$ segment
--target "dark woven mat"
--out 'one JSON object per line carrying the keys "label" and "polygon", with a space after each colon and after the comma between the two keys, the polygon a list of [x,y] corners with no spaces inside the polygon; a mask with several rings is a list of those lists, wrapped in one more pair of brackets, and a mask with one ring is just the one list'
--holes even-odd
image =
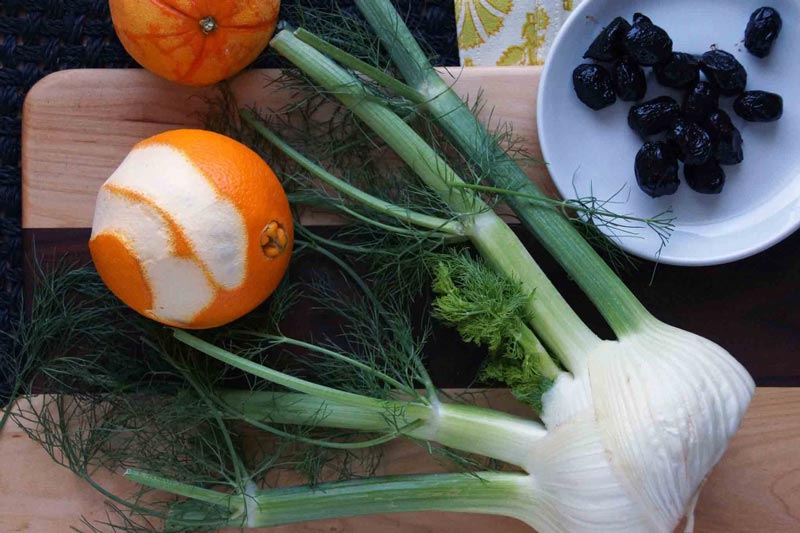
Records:
{"label": "dark woven mat", "polygon": [[[20,158],[21,110],[26,93],[40,78],[54,71],[76,68],[116,68],[136,66],[116,38],[110,18],[107,0],[0,0],[0,333],[12,331],[17,320],[22,288],[22,244],[20,224],[21,178]],[[458,59],[453,0],[397,0],[398,9],[405,15],[410,27],[438,54],[438,64],[457,65]],[[311,7],[326,9],[334,7],[357,14],[350,0],[283,0],[282,16],[287,14],[289,5],[300,2]],[[252,67],[276,67],[274,54],[264,53]],[[0,368],[0,406],[3,398],[3,384],[9,383],[9,370]],[[0,354],[10,353],[9,337],[0,334]],[[8,359],[0,356],[0,364]]]}

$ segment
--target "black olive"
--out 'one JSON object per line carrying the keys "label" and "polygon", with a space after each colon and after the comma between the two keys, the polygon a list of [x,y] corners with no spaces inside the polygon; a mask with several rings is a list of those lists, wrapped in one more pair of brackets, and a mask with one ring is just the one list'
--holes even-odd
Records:
{"label": "black olive", "polygon": [[675,193],[680,183],[678,177],[678,162],[674,151],[664,142],[646,142],[637,154],[635,161],[635,172],[637,183],[644,192],[654,198]]}
{"label": "black olive", "polygon": [[593,59],[597,61],[605,61],[610,62],[622,56],[624,52],[624,38],[631,26],[623,17],[617,17],[607,26],[602,31],[595,39],[587,50],[583,57],[587,59]]}
{"label": "black olive", "polygon": [[721,165],[735,165],[743,162],[743,140],[741,134],[738,129],[734,129],[734,131],[727,135],[720,138],[715,145],[714,153],[714,157]]}
{"label": "black olive", "polygon": [[660,63],[654,66],[653,71],[659,83],[664,86],[679,89],[686,88],[695,84],[699,81],[699,64],[696,58],[690,54],[679,52],[673,52],[670,59],[664,63]]}
{"label": "black olive", "polygon": [[631,107],[628,116],[628,125],[636,132],[643,137],[656,134],[664,131],[679,117],[680,111],[678,104],[674,99],[668,96],[662,96]]}
{"label": "black olive", "polygon": [[725,182],[725,173],[717,161],[712,158],[700,165],[694,165],[686,164],[684,167],[684,173],[686,181],[690,188],[697,192],[708,194],[719,194],[723,189]]}
{"label": "black olive", "polygon": [[711,157],[713,149],[711,140],[709,135],[705,130],[695,123],[691,121],[679,118],[672,125],[668,130],[666,136],[667,141],[675,145],[677,149],[679,159],[690,165],[699,165],[704,163]]}
{"label": "black olive", "polygon": [[636,101],[640,100],[645,96],[647,88],[645,74],[643,68],[634,61],[628,57],[624,57],[615,64],[612,73],[612,77],[614,88],[620,100],[627,101]]}
{"label": "black olive", "polygon": [[720,109],[716,109],[703,119],[702,125],[711,138],[712,142],[716,142],[722,137],[729,134],[736,129],[731,120],[729,115],[725,111]]}
{"label": "black olive", "polygon": [[700,61],[700,67],[703,72],[710,82],[714,84],[719,90],[720,94],[727,96],[733,96],[745,90],[747,79],[747,74],[744,68],[733,55],[722,50],[712,50],[703,54]]}
{"label": "black olive", "polygon": [[783,102],[782,97],[774,93],[763,91],[747,91],[737,97],[733,105],[734,110],[739,116],[748,121],[755,122],[770,122],[779,120],[783,113]]}
{"label": "black olive", "polygon": [[718,108],[719,102],[719,92],[715,86],[705,81],[699,81],[690,88],[684,99],[682,110],[687,117],[695,121],[700,122],[711,113]]}
{"label": "black olive", "polygon": [[709,114],[702,123],[703,127],[709,135],[714,146],[714,157],[721,165],[735,165],[740,163],[743,159],[743,142],[741,134],[737,128],[732,123],[730,118],[726,112],[722,110],[716,110]]}
{"label": "black olive", "polygon": [[749,52],[759,58],[763,58],[769,55],[773,43],[780,33],[782,26],[782,21],[780,15],[775,9],[768,7],[761,7],[753,12],[746,27],[744,43]]}
{"label": "black olive", "polygon": [[581,64],[573,72],[573,79],[574,89],[579,99],[586,105],[592,109],[599,110],[612,104],[617,100],[613,89],[611,76],[607,69],[600,65],[592,64]]}
{"label": "black olive", "polygon": [[624,43],[626,52],[642,66],[651,66],[668,60],[672,52],[673,43],[666,31],[652,23],[650,19],[637,13],[634,17],[634,23],[626,34]]}

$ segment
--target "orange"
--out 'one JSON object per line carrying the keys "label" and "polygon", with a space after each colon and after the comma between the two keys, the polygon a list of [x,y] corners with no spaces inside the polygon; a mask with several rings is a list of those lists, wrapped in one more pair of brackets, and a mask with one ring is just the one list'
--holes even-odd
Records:
{"label": "orange", "polygon": [[89,246],[95,266],[109,289],[129,306],[145,316],[166,324],[186,328],[207,328],[222,325],[242,316],[264,301],[276,288],[288,267],[293,244],[293,226],[289,203],[281,185],[269,166],[254,152],[237,141],[212,132],[186,129],[162,133],[136,144],[120,165],[102,186],[98,194]]}
{"label": "orange", "polygon": [[188,85],[209,85],[238,73],[256,58],[267,45],[275,29],[281,0],[109,0],[113,24],[120,41],[131,56],[145,68],[166,79]]}

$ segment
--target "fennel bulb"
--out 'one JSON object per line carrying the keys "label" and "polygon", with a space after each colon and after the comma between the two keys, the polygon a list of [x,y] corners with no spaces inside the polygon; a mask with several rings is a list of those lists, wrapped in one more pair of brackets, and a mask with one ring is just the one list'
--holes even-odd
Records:
{"label": "fennel bulb", "polygon": [[[724,349],[703,338],[653,320],[645,328],[618,341],[601,341],[578,361],[572,372],[562,372],[542,398],[541,423],[488,409],[442,402],[435,396],[425,405],[412,401],[404,405],[405,416],[402,434],[517,465],[524,473],[480,472],[475,476],[464,474],[437,474],[387,477],[322,484],[317,488],[270,489],[227,500],[232,515],[225,525],[269,526],[316,519],[390,512],[436,510],[498,514],[517,518],[541,533],[595,531],[672,532],[685,516],[690,531],[694,506],[705,478],[720,459],[742,420],[755,388],[751,377]],[[236,411],[261,416],[273,423],[314,424],[321,426],[390,432],[392,427],[379,407],[306,383],[288,386],[306,394],[254,394],[247,391],[228,393],[224,401]],[[273,370],[261,367],[181,331],[176,338],[227,364],[282,384],[286,378]],[[125,474],[134,481],[202,500],[193,487],[179,491],[175,485],[134,470]],[[194,513],[197,503],[189,500],[173,507],[174,518]],[[256,499],[256,514],[243,515],[247,498]]]}
{"label": "fennel bulb", "polygon": [[753,381],[741,365],[722,348],[699,336],[656,322],[643,331],[631,334],[620,341],[606,341],[587,355],[585,365],[570,376],[562,375],[544,396],[542,417],[549,434],[532,444],[526,470],[532,475],[532,512],[526,521],[540,531],[672,531],[685,515],[690,519],[694,502],[707,475],[722,456],[745,414],[755,388]]}

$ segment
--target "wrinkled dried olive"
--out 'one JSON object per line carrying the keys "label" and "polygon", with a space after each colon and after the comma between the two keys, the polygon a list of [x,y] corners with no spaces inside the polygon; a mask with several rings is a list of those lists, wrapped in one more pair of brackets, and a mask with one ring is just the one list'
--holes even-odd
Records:
{"label": "wrinkled dried olive", "polygon": [[644,192],[654,198],[675,193],[680,183],[678,177],[678,161],[672,149],[664,142],[646,142],[637,154],[635,161],[635,172],[637,183]]}
{"label": "wrinkled dried olive", "polygon": [[714,84],[722,95],[727,96],[733,96],[745,90],[747,79],[747,74],[744,68],[733,55],[722,50],[712,50],[703,54],[700,61],[700,67],[710,82]]}
{"label": "wrinkled dried olive", "polygon": [[714,152],[714,157],[721,165],[735,165],[743,162],[743,140],[741,134],[738,129],[734,129],[730,134],[723,136],[716,142]]}
{"label": "wrinkled dried olive", "polygon": [[649,18],[637,13],[634,17],[634,23],[626,34],[624,44],[626,52],[642,66],[651,66],[668,60],[672,52],[673,43],[666,31],[652,23]]}
{"label": "wrinkled dried olive", "polygon": [[611,76],[607,70],[603,66],[594,64],[581,64],[573,72],[573,79],[574,89],[579,99],[586,105],[592,109],[599,110],[612,104],[617,100],[613,89]]}
{"label": "wrinkled dried olive", "polygon": [[722,137],[729,134],[736,129],[729,116],[724,110],[716,109],[703,119],[702,125],[711,138],[712,142],[716,142]]}
{"label": "wrinkled dried olive", "polygon": [[783,102],[782,97],[774,93],[763,91],[747,91],[737,97],[733,105],[734,110],[739,116],[748,121],[755,122],[770,122],[779,120],[783,113]]}
{"label": "wrinkled dried olive", "polygon": [[706,194],[719,194],[723,189],[725,182],[725,173],[717,161],[712,158],[700,165],[694,165],[686,164],[684,167],[684,173],[688,186],[695,191]]}
{"label": "wrinkled dried olive", "polygon": [[674,99],[668,96],[661,96],[631,107],[628,116],[628,123],[631,128],[641,136],[647,136],[656,134],[664,131],[678,118],[680,111],[678,104]]}
{"label": "wrinkled dried olive", "polygon": [[768,7],[761,7],[753,12],[746,27],[744,43],[749,52],[759,58],[763,58],[769,55],[773,43],[780,33],[782,26],[782,21],[780,15],[775,9]]}
{"label": "wrinkled dried olive", "polygon": [[636,101],[640,100],[645,96],[647,88],[646,80],[644,70],[634,61],[628,57],[624,57],[615,64],[612,73],[613,84],[617,95],[622,101]]}
{"label": "wrinkled dried olive", "polygon": [[743,159],[743,142],[741,134],[738,129],[734,126],[730,118],[726,112],[722,110],[715,110],[701,123],[711,139],[714,149],[713,157],[722,165],[735,165],[740,163]]}
{"label": "wrinkled dried olive", "polygon": [[589,47],[583,57],[587,59],[593,59],[597,61],[613,61],[623,55],[624,51],[624,38],[631,26],[623,17],[617,17],[607,26],[602,31],[595,39]]}
{"label": "wrinkled dried olive", "polygon": [[654,66],[653,71],[659,83],[664,86],[679,89],[685,88],[693,85],[699,81],[699,64],[696,58],[690,54],[679,52],[673,52],[670,59],[664,63],[660,63]]}
{"label": "wrinkled dried olive", "polygon": [[679,159],[690,165],[699,165],[704,163],[712,156],[712,143],[709,135],[705,130],[695,123],[691,121],[679,118],[670,127],[667,132],[666,137],[667,141],[676,146]]}
{"label": "wrinkled dried olive", "polygon": [[682,110],[685,115],[692,120],[699,122],[719,107],[719,92],[716,87],[706,81],[701,81],[694,84],[687,93],[684,99]]}

